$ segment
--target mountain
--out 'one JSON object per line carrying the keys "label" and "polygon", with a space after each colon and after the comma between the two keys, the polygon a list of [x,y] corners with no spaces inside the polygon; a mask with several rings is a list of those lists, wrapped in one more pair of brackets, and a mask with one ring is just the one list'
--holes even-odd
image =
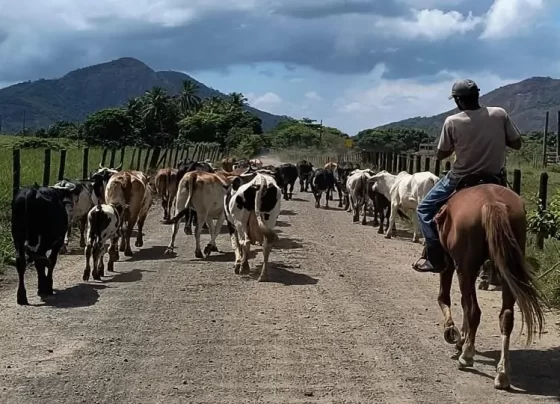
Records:
{"label": "mountain", "polygon": [[[26,128],[47,127],[58,120],[78,122],[84,120],[87,115],[101,109],[122,106],[131,98],[142,95],[145,91],[157,86],[165,88],[171,96],[181,91],[183,80],[191,80],[199,86],[199,96],[206,98],[214,96],[224,96],[224,94],[199,82],[186,74],[174,71],[155,71],[137,59],[126,57],[108,62],[74,70],[57,79],[30,81],[17,84],[0,89],[0,124],[3,132],[15,132],[21,130],[24,118]],[[247,106],[245,108],[262,119],[263,131],[272,128],[288,117],[275,115]]]}
{"label": "mountain", "polygon": [[[549,132],[556,132],[556,111],[560,110],[560,80],[547,77],[533,77],[528,79],[501,87],[481,96],[481,104],[487,106],[496,106],[503,107],[510,115],[523,133],[534,131],[543,131],[545,123],[545,112],[550,110],[549,127]],[[459,111],[455,109],[430,117],[415,117],[381,126],[378,128],[386,128],[405,127],[423,129],[434,135],[439,135],[443,124],[446,117]]]}

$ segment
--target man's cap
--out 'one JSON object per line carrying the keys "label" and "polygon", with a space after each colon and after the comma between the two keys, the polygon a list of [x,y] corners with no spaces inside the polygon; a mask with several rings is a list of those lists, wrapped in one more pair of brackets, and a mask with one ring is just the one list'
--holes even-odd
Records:
{"label": "man's cap", "polygon": [[470,95],[479,94],[480,89],[475,82],[469,79],[463,79],[455,82],[452,88],[451,96],[448,97],[451,99],[454,97],[468,96]]}

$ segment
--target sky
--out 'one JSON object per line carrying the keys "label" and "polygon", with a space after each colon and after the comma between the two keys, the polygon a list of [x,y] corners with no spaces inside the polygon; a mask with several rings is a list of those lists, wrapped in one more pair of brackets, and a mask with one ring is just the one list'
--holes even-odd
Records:
{"label": "sky", "polygon": [[313,118],[352,135],[363,129],[415,116],[430,116],[455,107],[448,98],[454,79],[467,77],[476,80],[483,94],[504,85],[534,76],[560,77],[560,1],[555,0],[42,0],[0,0],[0,87],[26,80],[60,77],[70,70],[127,56],[138,58],[156,70],[174,70],[186,72],[205,84],[226,93],[235,91],[244,93],[252,106],[275,114]]}

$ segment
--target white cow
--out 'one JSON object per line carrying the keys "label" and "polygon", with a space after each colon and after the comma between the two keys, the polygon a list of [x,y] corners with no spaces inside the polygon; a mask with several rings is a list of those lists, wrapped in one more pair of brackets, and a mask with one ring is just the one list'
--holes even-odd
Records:
{"label": "white cow", "polygon": [[[88,225],[86,238],[87,242],[85,249],[86,265],[83,275],[83,280],[88,281],[91,273],[94,280],[100,280],[104,273],[104,269],[103,258],[107,250],[108,245],[106,241],[111,240],[116,244],[120,234],[122,224],[121,219],[115,206],[108,204],[101,204],[99,200],[97,205],[91,209],[87,215],[87,219]],[[108,270],[113,272],[114,268],[115,254],[109,254]],[[93,270],[91,270],[90,260],[93,254]]]}
{"label": "white cow", "polygon": [[349,198],[349,206],[347,211],[353,210],[353,222],[358,222],[360,209],[363,207],[363,212],[362,225],[366,224],[367,207],[369,199],[368,190],[368,181],[375,173],[369,169],[356,169],[351,172],[346,182],[346,189],[348,190]]}
{"label": "white cow", "polygon": [[[376,191],[381,193],[390,201],[391,209],[389,223],[385,237],[391,239],[391,232],[395,222],[395,218],[399,209],[405,212],[409,210],[416,210],[418,205],[435,184],[439,181],[438,177],[430,172],[419,172],[412,175],[404,171],[400,172],[398,175],[394,175],[384,170],[371,177],[369,181],[377,184]],[[414,214],[413,223],[413,242],[418,242],[420,230],[417,215]]]}
{"label": "white cow", "polygon": [[279,237],[273,230],[280,212],[282,193],[273,176],[260,171],[252,180],[235,189],[235,182],[224,200],[227,224],[232,244],[235,251],[235,265],[234,270],[236,274],[249,272],[249,266],[248,261],[251,243],[262,242],[263,260],[262,267],[258,281],[268,281],[268,261],[273,242]]}

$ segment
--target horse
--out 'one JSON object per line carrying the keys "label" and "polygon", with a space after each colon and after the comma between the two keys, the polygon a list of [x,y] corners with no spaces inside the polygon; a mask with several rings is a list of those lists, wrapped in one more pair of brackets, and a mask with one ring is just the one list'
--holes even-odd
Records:
{"label": "horse", "polygon": [[[534,282],[534,277],[525,260],[526,229],[527,225],[525,206],[520,196],[510,189],[485,177],[473,175],[459,183],[456,190],[434,218],[442,245],[445,249],[447,268],[440,275],[440,286],[438,302],[444,317],[444,338],[447,343],[455,345],[460,354],[458,360],[460,368],[473,367],[474,361],[476,332],[480,323],[481,311],[477,301],[475,284],[480,268],[489,259],[498,272],[502,285],[502,305],[499,316],[502,344],[501,354],[494,382],[495,389],[506,389],[510,387],[510,362],[509,355],[510,337],[514,323],[514,305],[517,300],[522,316],[521,333],[526,325],[526,345],[530,345],[534,332],[541,336],[545,320],[544,315],[545,300]],[[455,270],[458,276],[463,312],[463,321],[461,333],[452,320],[450,290]]]}

